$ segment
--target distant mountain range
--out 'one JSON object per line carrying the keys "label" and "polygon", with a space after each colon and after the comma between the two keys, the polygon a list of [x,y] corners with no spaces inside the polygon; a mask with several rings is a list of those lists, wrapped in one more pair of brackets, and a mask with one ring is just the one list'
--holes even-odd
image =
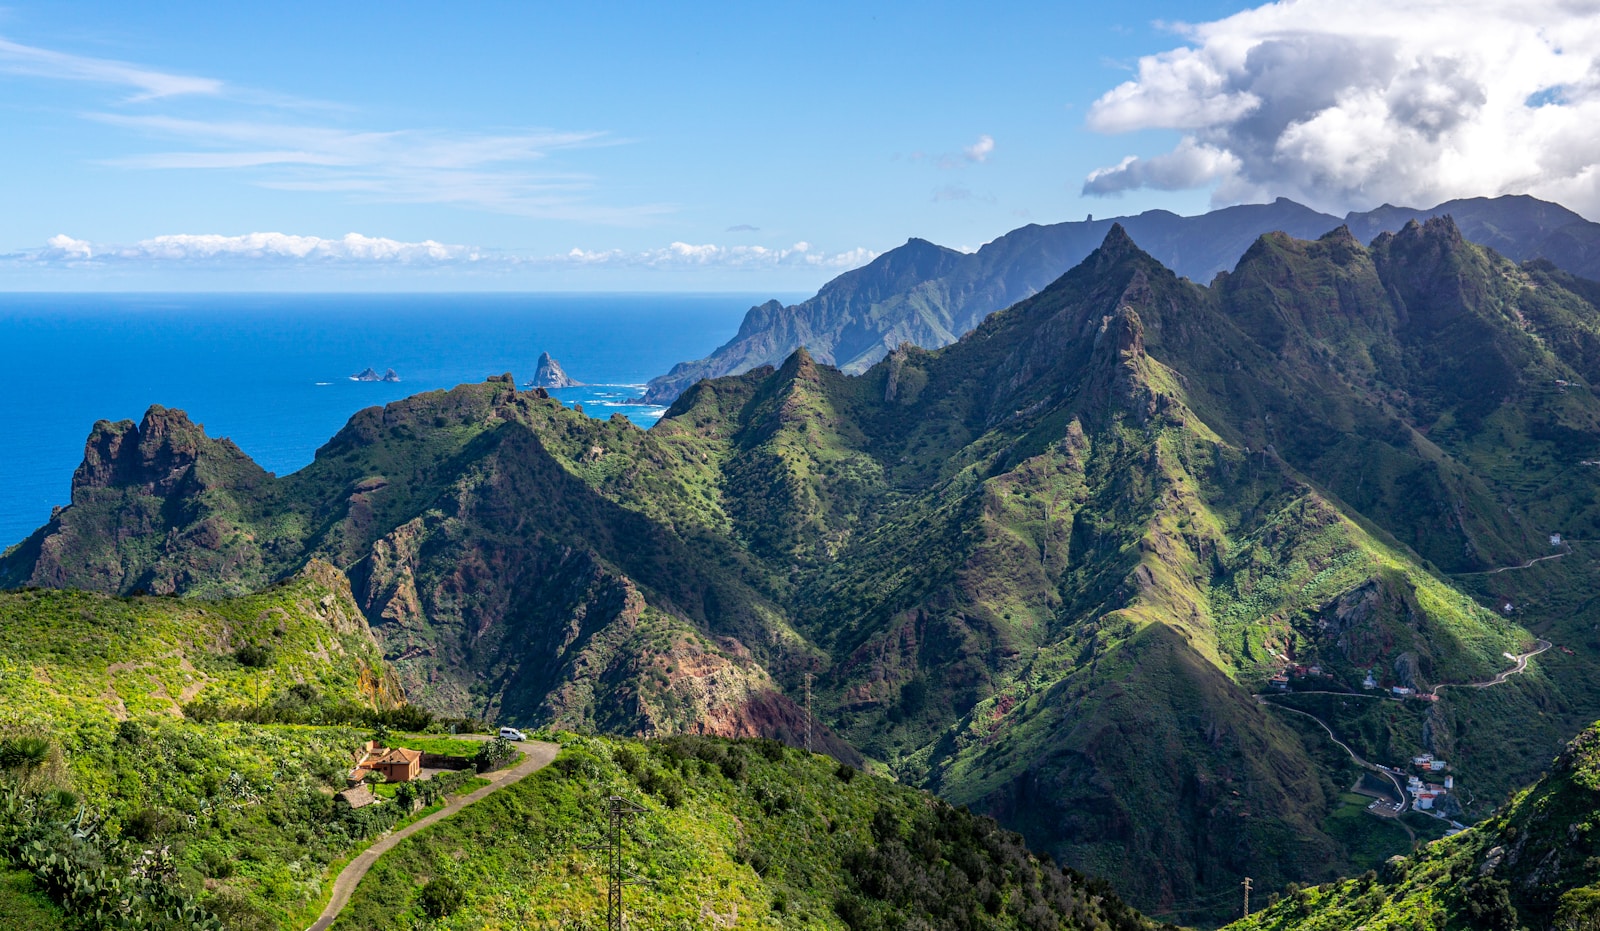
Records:
{"label": "distant mountain range", "polygon": [[1518,262],[1540,257],[1577,276],[1600,280],[1600,226],[1561,206],[1526,196],[1453,200],[1425,210],[1387,205],[1340,219],[1282,198],[1270,204],[1235,206],[1188,218],[1157,209],[1136,216],[1024,226],[968,254],[916,239],[830,281],[811,299],[788,307],[774,300],[749,310],[736,336],[705,359],[681,363],[649,383],[643,400],[666,405],[699,379],[741,373],[762,365],[778,365],[801,345],[818,361],[851,373],[861,373],[902,343],[933,349],[951,343],[976,326],[989,314],[1038,292],[1088,255],[1117,223],[1148,253],[1181,276],[1203,284],[1232,267],[1259,236],[1276,231],[1311,240],[1343,224],[1362,242],[1431,216],[1450,214],[1466,239],[1488,246]]}

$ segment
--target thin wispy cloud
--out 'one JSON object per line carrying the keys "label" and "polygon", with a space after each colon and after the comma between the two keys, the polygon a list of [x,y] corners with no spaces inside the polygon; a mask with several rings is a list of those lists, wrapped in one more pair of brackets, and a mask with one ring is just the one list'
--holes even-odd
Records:
{"label": "thin wispy cloud", "polygon": [[[445,205],[535,218],[639,226],[675,209],[667,204],[608,205],[597,202],[598,180],[585,172],[550,168],[541,164],[557,151],[626,143],[605,131],[534,130],[495,134],[412,128],[373,131],[316,124],[306,114],[330,107],[238,87],[214,78],[177,75],[124,62],[61,53],[0,38],[0,73],[120,87],[133,93],[120,102],[141,104],[141,111],[93,109],[81,115],[88,120],[117,127],[145,140],[163,140],[175,146],[169,150],[104,157],[101,164],[134,171],[197,171],[238,173],[244,183],[276,190],[337,195],[349,201]],[[199,95],[233,112],[220,118],[197,119],[183,113],[182,100]]]}
{"label": "thin wispy cloud", "polygon": [[192,148],[107,159],[107,163],[118,167],[154,170],[263,170],[251,183],[276,190],[343,194],[355,200],[453,205],[539,218],[589,221],[625,225],[637,223],[670,210],[662,204],[612,208],[587,201],[596,179],[580,172],[532,171],[532,166],[559,150],[616,144],[606,133],[590,131],[540,131],[501,135],[457,134],[419,130],[369,132],[272,121],[209,121],[163,116],[128,115],[102,112],[89,117],[152,137],[186,142]]}
{"label": "thin wispy cloud", "polygon": [[[996,149],[995,139],[988,134],[982,134],[971,144],[963,147],[958,151],[932,155],[922,151],[914,151],[907,156],[907,160],[913,163],[928,162],[938,169],[947,170],[967,167],[987,162]],[[899,159],[898,153],[894,158]]]}
{"label": "thin wispy cloud", "polygon": [[62,80],[86,82],[123,87],[135,91],[133,100],[139,101],[186,95],[219,95],[224,89],[224,82],[217,79],[173,74],[114,60],[80,56],[21,44],[0,37],[0,72]]}

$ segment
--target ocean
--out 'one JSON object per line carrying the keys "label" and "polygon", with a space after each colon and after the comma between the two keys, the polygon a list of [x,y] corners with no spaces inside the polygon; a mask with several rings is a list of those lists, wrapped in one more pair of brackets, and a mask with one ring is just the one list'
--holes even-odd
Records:
{"label": "ocean", "polygon": [[[139,419],[151,403],[183,409],[213,437],[229,437],[266,469],[283,475],[300,468],[359,409],[509,371],[520,384],[532,379],[538,354],[547,350],[582,387],[552,392],[569,405],[581,401],[589,414],[604,419],[619,411],[643,427],[655,423],[663,409],[629,404],[646,381],[680,361],[701,358],[734,335],[746,309],[775,296],[790,302],[798,295],[720,294],[323,294],[0,294],[0,550],[22,539],[70,499],[70,480],[94,420]],[[355,382],[348,377],[367,368],[396,370],[399,383]]]}

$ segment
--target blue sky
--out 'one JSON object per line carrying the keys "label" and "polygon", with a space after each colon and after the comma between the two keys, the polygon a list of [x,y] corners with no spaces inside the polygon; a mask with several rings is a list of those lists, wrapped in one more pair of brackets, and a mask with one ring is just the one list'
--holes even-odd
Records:
{"label": "blue sky", "polygon": [[[1386,199],[1527,189],[1584,202],[1595,183],[1583,164],[1542,187],[1476,171],[1457,177],[1436,167],[1470,148],[1495,104],[1443,50],[1372,64],[1382,116],[1413,119],[1442,149],[1392,191],[1381,180],[1409,175],[1389,164],[1350,178],[1335,144],[1353,130],[1309,131],[1356,111],[1373,89],[1355,84],[1337,101],[1293,98],[1264,158],[1255,119],[1290,82],[1237,56],[1239,46],[1310,35],[1294,54],[1314,65],[1352,41],[1387,50],[1395,43],[1371,22],[1393,17],[1395,30],[1426,27],[1427,3],[1355,3],[1297,0],[1255,9],[1244,3],[1110,3],[571,4],[45,3],[0,7],[0,288],[244,288],[688,290],[805,290],[913,236],[970,249],[1016,226],[1163,207],[1182,213],[1285,193],[1326,209],[1372,206]],[[1514,105],[1571,137],[1588,92],[1529,52],[1530,103]],[[1488,21],[1461,33],[1462,61],[1478,62],[1506,30]],[[1403,80],[1423,81],[1423,97],[1444,102],[1419,116],[1397,103]]]}

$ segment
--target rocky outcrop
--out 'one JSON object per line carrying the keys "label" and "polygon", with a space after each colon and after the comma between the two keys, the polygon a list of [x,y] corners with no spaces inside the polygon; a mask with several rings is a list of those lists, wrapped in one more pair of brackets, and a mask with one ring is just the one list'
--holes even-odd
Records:
{"label": "rocky outcrop", "polygon": [[547,389],[558,388],[581,387],[584,383],[571,378],[563,369],[558,361],[553,358],[548,352],[544,352],[539,357],[534,377],[530,385],[534,387]]}
{"label": "rocky outcrop", "polygon": [[218,455],[237,464],[247,463],[249,459],[228,440],[213,440],[182,411],[152,405],[139,425],[127,420],[117,422],[97,421],[85,445],[84,459],[74,474],[72,484],[74,499],[82,492],[102,488],[133,488],[150,495],[168,495],[190,474],[202,454]]}

